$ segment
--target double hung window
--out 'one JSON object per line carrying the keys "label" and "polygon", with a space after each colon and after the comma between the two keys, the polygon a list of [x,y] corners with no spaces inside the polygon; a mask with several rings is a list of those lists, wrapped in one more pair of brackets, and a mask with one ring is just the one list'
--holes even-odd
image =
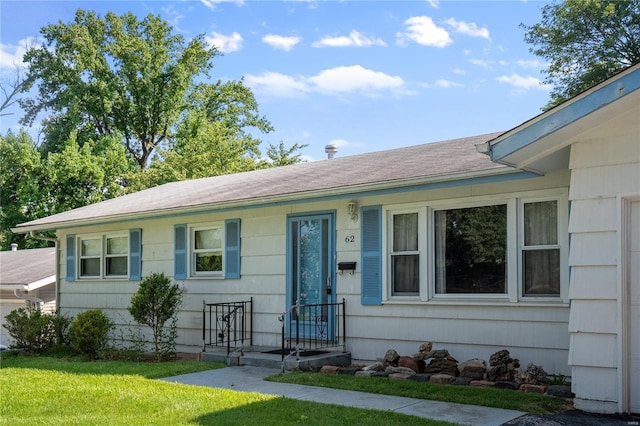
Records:
{"label": "double hung window", "polygon": [[418,246],[418,212],[393,214],[393,238],[391,256],[391,269],[392,291],[392,295],[419,295],[419,290],[420,269],[419,260],[420,260]]}
{"label": "double hung window", "polygon": [[522,270],[523,296],[558,296],[560,292],[560,250],[558,230],[558,200],[553,200],[546,201],[523,203],[523,234],[521,251],[522,255]]}
{"label": "double hung window", "polygon": [[221,275],[223,271],[223,234],[222,225],[210,227],[192,229],[192,275]]}
{"label": "double hung window", "polygon": [[79,266],[80,278],[127,277],[129,272],[129,235],[101,235],[97,236],[78,237],[79,255]]}

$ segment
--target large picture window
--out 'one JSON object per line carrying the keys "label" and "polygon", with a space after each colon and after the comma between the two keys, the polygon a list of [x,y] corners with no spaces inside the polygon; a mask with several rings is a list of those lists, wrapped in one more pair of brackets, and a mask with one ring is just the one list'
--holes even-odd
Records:
{"label": "large picture window", "polygon": [[438,200],[430,204],[413,203],[387,207],[381,235],[385,235],[386,259],[382,266],[384,281],[380,282],[380,302],[397,300],[402,303],[409,301],[448,300],[459,298],[474,298],[514,302],[526,300],[568,300],[567,232],[568,200],[563,190],[548,191],[533,191],[525,196],[478,197],[461,200]]}
{"label": "large picture window", "polygon": [[478,294],[506,294],[507,218],[507,205],[494,205],[488,206],[434,211],[435,259],[435,286],[437,294],[467,293]]}

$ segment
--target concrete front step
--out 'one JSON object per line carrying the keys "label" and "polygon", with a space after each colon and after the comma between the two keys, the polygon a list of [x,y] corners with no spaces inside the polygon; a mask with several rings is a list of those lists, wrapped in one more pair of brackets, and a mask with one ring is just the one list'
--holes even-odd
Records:
{"label": "concrete front step", "polygon": [[[202,353],[201,361],[210,362],[222,362],[229,366],[246,365],[270,368],[282,369],[283,365],[282,356],[278,353],[273,353],[279,348],[263,347],[248,347],[241,351],[233,351],[227,356],[226,349],[221,350],[214,348]],[[284,363],[284,370],[290,371],[294,370],[315,371],[326,365],[346,366],[351,364],[351,352],[336,352],[329,349],[325,351],[307,351],[308,355],[306,357],[304,351],[298,359],[293,355],[285,356]]]}

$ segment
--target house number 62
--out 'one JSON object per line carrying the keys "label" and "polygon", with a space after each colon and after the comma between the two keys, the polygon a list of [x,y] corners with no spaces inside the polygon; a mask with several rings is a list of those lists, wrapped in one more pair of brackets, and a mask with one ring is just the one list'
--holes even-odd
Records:
{"label": "house number 62", "polygon": [[345,238],[345,242],[348,243],[354,243],[355,241],[355,236],[353,235],[347,235]]}

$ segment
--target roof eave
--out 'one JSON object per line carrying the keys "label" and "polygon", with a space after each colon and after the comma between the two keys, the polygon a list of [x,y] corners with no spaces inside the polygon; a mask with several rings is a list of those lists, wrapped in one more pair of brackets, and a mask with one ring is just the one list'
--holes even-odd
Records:
{"label": "roof eave", "polygon": [[506,175],[520,172],[512,168],[496,166],[491,168],[467,172],[454,173],[435,176],[421,177],[380,182],[329,188],[271,196],[196,205],[133,213],[118,214],[75,220],[66,220],[32,225],[18,226],[11,230],[15,233],[28,233],[34,231],[40,232],[107,223],[139,220],[162,216],[175,216],[187,214],[195,214],[215,210],[227,210],[278,204],[330,197],[347,197],[374,191],[433,184],[443,182],[451,182],[485,177]]}

